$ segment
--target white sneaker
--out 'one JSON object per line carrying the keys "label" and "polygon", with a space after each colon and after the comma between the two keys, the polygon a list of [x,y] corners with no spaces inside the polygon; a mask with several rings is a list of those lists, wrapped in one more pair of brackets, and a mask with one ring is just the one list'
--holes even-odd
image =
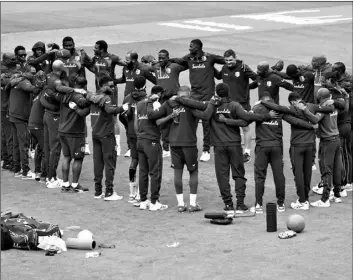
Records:
{"label": "white sneaker", "polygon": [[131,155],[131,150],[129,149],[124,155],[124,157],[130,157]]}
{"label": "white sneaker", "polygon": [[151,203],[149,202],[151,201],[147,200],[145,201],[141,201],[139,204],[140,211],[141,210],[145,210],[149,208]]}
{"label": "white sneaker", "polygon": [[348,190],[344,189],[340,192],[340,196],[343,197],[347,197],[348,196],[347,191]]}
{"label": "white sneaker", "polygon": [[250,208],[250,212],[258,214],[263,214],[263,209],[261,205],[257,204],[256,205]]}
{"label": "white sneaker", "polygon": [[312,189],[313,192],[317,194],[322,195],[323,193],[323,187],[319,187],[319,185],[315,185]]}
{"label": "white sneaker", "polygon": [[119,144],[115,146],[117,147],[115,148],[116,150],[117,156],[120,156],[121,154],[121,149]]}
{"label": "white sneaker", "polygon": [[123,196],[119,196],[116,192],[113,192],[113,194],[107,197],[106,195],[104,198],[104,200],[107,201],[113,201],[122,200],[123,198]]}
{"label": "white sneaker", "polygon": [[34,180],[35,178],[35,173],[34,173],[30,170],[29,170],[26,175],[22,175],[21,178],[21,179],[26,180]]}
{"label": "white sneaker", "polygon": [[202,153],[202,154],[200,158],[200,161],[205,162],[209,161],[210,159],[210,153],[205,151],[203,152]]}
{"label": "white sneaker", "polygon": [[170,151],[167,151],[163,150],[163,158],[168,157],[170,157],[171,156]]}
{"label": "white sneaker", "polygon": [[51,189],[56,188],[61,188],[62,186],[61,187],[62,182],[59,181],[61,180],[56,179],[58,180],[53,180],[53,179],[50,181],[46,182],[46,187]]}
{"label": "white sneaker", "polygon": [[342,199],[340,197],[330,196],[329,199],[329,201],[337,203],[342,203]]}
{"label": "white sneaker", "polygon": [[352,191],[353,189],[353,185],[352,184],[348,184],[344,186],[343,189],[347,191]]}
{"label": "white sneaker", "polygon": [[136,198],[136,202],[134,202],[132,203],[134,207],[140,207],[141,202],[140,198]]}
{"label": "white sneaker", "polygon": [[316,207],[321,207],[325,208],[330,207],[330,201],[328,200],[325,202],[324,203],[321,199],[315,202],[310,203],[311,206]]}
{"label": "white sneaker", "polygon": [[91,154],[88,142],[86,145],[85,143],[85,155],[90,155]]}
{"label": "white sneaker", "polygon": [[151,203],[150,203],[149,207],[149,211],[165,210],[168,209],[168,205],[164,205],[162,204],[158,201],[157,200],[155,204]]}
{"label": "white sneaker", "polygon": [[297,210],[308,210],[309,208],[309,202],[307,201],[304,203],[300,203],[298,199],[296,202],[292,202],[291,204],[291,208]]}

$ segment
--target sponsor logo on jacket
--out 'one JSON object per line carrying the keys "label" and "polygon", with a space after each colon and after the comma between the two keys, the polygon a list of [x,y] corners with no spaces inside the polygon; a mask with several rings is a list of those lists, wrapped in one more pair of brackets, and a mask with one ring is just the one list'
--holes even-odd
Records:
{"label": "sponsor logo on jacket", "polygon": [[278,126],[278,124],[279,126],[278,121],[267,121],[269,122],[264,122],[262,123],[268,125],[273,126]]}
{"label": "sponsor logo on jacket", "polygon": [[192,69],[206,68],[206,65],[204,64],[193,64],[192,67]]}
{"label": "sponsor logo on jacket", "polygon": [[139,114],[138,116],[138,120],[144,120],[142,119],[148,120],[148,115],[146,114],[147,115],[143,115]]}

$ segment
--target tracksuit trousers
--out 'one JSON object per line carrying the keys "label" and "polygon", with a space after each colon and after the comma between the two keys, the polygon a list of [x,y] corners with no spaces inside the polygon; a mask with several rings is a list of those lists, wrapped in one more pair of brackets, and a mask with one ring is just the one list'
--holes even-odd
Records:
{"label": "tracksuit trousers", "polygon": [[241,145],[228,147],[222,146],[214,146],[215,168],[216,176],[222,198],[225,206],[233,206],[232,196],[231,189],[229,181],[230,175],[230,169],[232,172],[232,176],[235,183],[235,190],[237,201],[237,205],[243,205],[245,196],[246,184],[245,171],[243,159],[243,151]]}
{"label": "tracksuit trousers", "polygon": [[108,136],[101,138],[92,137],[93,143],[93,153],[94,175],[95,189],[96,195],[100,195],[102,192],[102,188],[103,172],[105,169],[105,178],[106,194],[113,192],[113,186],[116,164],[117,159],[117,155],[115,149],[116,144],[116,140],[114,135],[108,135]]}
{"label": "tracksuit trousers", "polygon": [[52,178],[57,178],[57,168],[59,163],[61,152],[61,144],[58,131],[59,125],[59,115],[53,114],[46,111],[43,118],[44,128],[44,146],[45,164],[47,167],[49,180]]}
{"label": "tracksuit trousers", "polygon": [[33,137],[34,138],[35,138],[38,143],[38,145],[36,146],[34,162],[35,164],[35,173],[41,173],[41,177],[47,177],[47,167],[45,163],[44,150],[44,129],[41,129],[33,127],[34,128],[30,128],[30,132]]}
{"label": "tracksuit trousers", "polygon": [[338,136],[332,140],[327,140],[321,139],[319,147],[319,160],[321,175],[321,179],[323,186],[323,192],[321,200],[325,202],[329,199],[329,195],[333,184],[333,192],[336,197],[340,197],[340,187],[342,176],[342,158],[341,153],[340,140]]}
{"label": "tracksuit trousers", "polygon": [[15,120],[14,122],[12,118],[11,123],[13,143],[13,164],[15,172],[19,172],[22,168],[22,174],[26,174],[30,170],[29,165],[28,151],[29,149],[29,136],[28,123],[21,120]]}
{"label": "tracksuit trousers", "polygon": [[303,145],[291,145],[291,153],[292,169],[296,186],[297,191],[297,195],[300,203],[304,203],[309,200],[309,196],[310,188],[312,173],[312,157],[313,151],[312,144],[307,144]]}
{"label": "tracksuit trousers", "polygon": [[163,161],[162,154],[162,148],[159,141],[147,139],[137,139],[137,147],[139,163],[139,189],[140,193],[141,201],[146,201],[147,199],[149,180],[149,175],[151,179],[151,201],[154,205],[154,203],[159,200],[160,194],[161,185],[162,177]]}
{"label": "tracksuit trousers", "polygon": [[285,179],[283,171],[283,146],[262,146],[256,145],[255,150],[255,161],[254,165],[255,185],[255,191],[256,203],[263,205],[263,198],[267,173],[268,164],[270,164],[272,169],[276,192],[277,204],[283,204],[285,199]]}
{"label": "tracksuit trousers", "polygon": [[343,178],[341,186],[342,185],[343,186],[351,182],[352,182],[352,168],[353,170],[352,161],[352,148],[351,150],[352,142],[352,137],[351,124],[349,123],[344,123],[346,124],[339,125],[340,140],[342,153],[343,167]]}
{"label": "tracksuit trousers", "polygon": [[13,163],[13,140],[11,124],[8,114],[5,113],[7,112],[1,112],[1,126],[2,134],[1,132],[2,141],[2,145],[1,150],[3,154],[4,165],[10,164],[11,166]]}

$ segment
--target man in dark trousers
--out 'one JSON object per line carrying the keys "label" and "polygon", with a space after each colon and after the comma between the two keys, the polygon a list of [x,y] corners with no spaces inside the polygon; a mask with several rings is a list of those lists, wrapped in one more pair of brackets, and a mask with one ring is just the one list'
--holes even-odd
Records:
{"label": "man in dark trousers", "polygon": [[[340,194],[341,190],[342,168],[342,160],[339,133],[337,122],[338,112],[337,108],[333,113],[328,114],[320,113],[314,115],[301,103],[297,103],[296,107],[304,111],[305,113],[313,118],[312,123],[319,124],[317,134],[320,139],[319,154],[319,159],[322,183],[323,185],[323,193],[321,199],[310,204],[315,207],[330,207],[330,192],[333,184],[333,191],[334,195],[331,199],[338,204],[342,202]],[[320,105],[325,107],[325,103],[331,100],[331,95],[329,90],[325,88],[318,89],[317,97]]]}
{"label": "man in dark trousers", "polygon": [[[60,102],[60,114],[58,132],[62,149],[62,152],[64,157],[62,165],[63,182],[61,184],[63,192],[71,192],[80,193],[88,191],[88,188],[84,188],[78,182],[82,168],[82,164],[85,154],[85,131],[86,117],[90,111],[90,102],[86,100],[86,99],[81,92],[87,85],[87,80],[83,77],[76,77],[74,87],[76,92],[65,95],[55,91],[53,98],[59,102]],[[69,183],[69,178],[70,164],[73,159],[72,172],[72,184]]]}
{"label": "man in dark trousers", "polygon": [[[188,67],[174,63],[170,61],[169,53],[166,49],[161,49],[158,54],[158,63],[154,64],[151,69],[155,76],[157,85],[161,86],[164,90],[164,91],[161,97],[161,104],[167,101],[172,96],[176,94],[180,86],[179,81],[179,76],[181,72],[187,70]],[[161,129],[163,149],[163,157],[167,157],[170,156],[169,143],[168,137],[169,131],[169,125],[160,125]]]}
{"label": "man in dark trousers", "polygon": [[[134,84],[133,86],[134,79],[138,76],[143,76],[153,84],[156,84],[156,77],[154,77],[150,71],[148,66],[138,61],[138,54],[134,51],[129,51],[125,57],[125,65],[122,71],[122,76],[119,78],[114,80],[114,84],[121,84],[125,83],[124,98],[134,90]],[[120,122],[124,125],[126,132],[127,130],[127,120],[125,115],[120,115],[119,118]],[[130,144],[131,143],[127,142],[128,146],[128,150],[124,156],[129,157],[130,155]]]}
{"label": "man in dark trousers", "polygon": [[[158,110],[154,110],[150,102],[148,106],[148,115],[149,119],[156,120],[157,125],[168,124],[169,133],[168,138],[170,139],[171,151],[171,166],[174,170],[174,183],[178,205],[178,212],[181,213],[186,211],[193,212],[201,211],[202,209],[197,202],[198,176],[198,166],[197,129],[198,119],[196,116],[196,111],[184,106],[173,100],[174,98],[178,99],[185,98],[189,99],[190,95],[190,88],[187,86],[183,86],[178,89],[177,96],[175,94],[171,100],[166,101]],[[182,180],[184,165],[186,165],[190,176],[189,182],[190,188],[190,206],[189,209],[184,202],[183,189],[183,184]],[[159,88],[160,92],[164,89],[156,85]]]}
{"label": "man in dark trousers", "polygon": [[[254,169],[255,181],[255,192],[256,200],[255,205],[251,210],[257,213],[263,213],[263,198],[268,165],[269,163],[271,166],[276,190],[277,204],[277,209],[280,213],[285,211],[285,179],[283,171],[283,165],[282,120],[280,119],[276,119],[270,121],[256,122],[256,140]],[[270,110],[261,104],[256,104],[253,108],[253,112],[259,114],[268,114]],[[274,101],[270,92],[262,91],[264,92],[259,93],[260,100],[267,101]]]}
{"label": "man in dark trousers", "polygon": [[9,120],[9,115],[8,111],[9,107],[9,99],[10,89],[6,87],[12,75],[16,68],[17,61],[14,54],[10,53],[5,53],[2,55],[1,68],[1,125],[2,135],[1,133],[2,140],[2,144],[1,149],[4,161],[1,169],[13,171],[13,141],[11,127],[11,123]]}
{"label": "man in dark trousers", "polygon": [[[240,133],[239,126],[247,126],[251,121],[258,120],[269,120],[277,115],[272,113],[260,115],[245,111],[239,103],[230,99],[230,91],[228,85],[224,83],[221,83],[216,86],[216,94],[208,104],[199,103],[199,109],[206,110],[203,112],[196,111],[196,115],[201,119],[210,121],[211,133],[211,145],[214,146],[215,154],[215,165],[216,175],[223,201],[225,205],[224,210],[230,215],[234,215],[234,210],[238,213],[242,213],[248,211],[248,207],[244,203],[246,186],[246,182],[244,164],[242,156],[241,138]],[[229,168],[232,168],[232,175],[235,182],[235,189],[237,201],[236,208],[234,209],[229,181]],[[186,99],[176,99],[182,104],[197,108],[195,101]],[[231,118],[237,121],[231,123]]]}
{"label": "man in dark trousers", "polygon": [[[96,91],[100,90],[99,81],[101,76],[106,75],[112,80],[116,79],[115,68],[118,64],[120,66],[125,66],[126,64],[119,56],[112,54],[108,52],[108,46],[107,42],[103,40],[100,40],[95,43],[94,50],[94,57],[92,58],[89,57],[84,50],[81,51],[85,67],[90,71],[95,74],[95,79]],[[117,155],[120,156],[121,151],[120,144],[120,130],[119,125],[117,121],[117,117],[114,115],[115,127],[115,137],[117,145],[116,150]],[[95,122],[98,117],[98,113],[100,110],[97,106],[91,105],[91,126],[93,126]],[[118,101],[118,90],[115,86],[111,99],[113,104],[117,105]]]}
{"label": "man in dark trousers", "polygon": [[[164,205],[159,202],[160,192],[162,177],[163,162],[162,153],[162,148],[160,144],[160,128],[157,126],[156,121],[148,118],[148,105],[160,98],[160,95],[154,94],[153,99],[149,98],[143,100],[137,103],[137,128],[137,147],[139,162],[139,189],[141,201],[139,208],[145,211],[148,207],[150,211],[164,210],[168,208],[168,206]],[[151,178],[151,201],[147,199],[149,180],[149,174]]]}
{"label": "man in dark trousers", "polygon": [[[102,198],[106,201],[116,201],[124,198],[116,193],[118,192],[113,191],[114,185],[113,186],[117,155],[115,150],[116,142],[114,134],[114,116],[128,110],[128,105],[126,104],[121,107],[118,107],[112,103],[111,96],[113,94],[115,87],[110,77],[104,74],[99,80],[99,85],[100,89],[96,94],[102,98],[98,101],[94,101],[95,97],[94,95],[88,95],[86,99],[98,105],[99,110],[97,119],[92,128],[93,150],[94,175],[95,189],[94,198],[98,199]],[[106,189],[103,195],[102,188],[103,171],[105,168],[105,179]]]}
{"label": "man in dark trousers", "polygon": [[[310,123],[305,113],[295,107],[298,103],[302,103],[314,114],[320,111],[329,113],[334,111],[334,106],[332,105],[321,108],[317,104],[303,102],[300,92],[293,92],[288,95],[288,100],[291,106],[281,106],[269,101],[263,101],[260,103],[269,109],[284,113],[283,119],[291,124],[291,136],[290,155],[295,182],[296,185],[298,198],[296,202],[291,203],[291,208],[298,210],[309,210],[309,195],[312,172],[311,160],[313,151],[312,146],[315,142],[316,136],[314,128],[316,126]],[[296,116],[299,120],[295,118]]]}
{"label": "man in dark trousers", "polygon": [[40,70],[34,75],[33,81],[33,85],[40,89],[39,95],[33,96],[32,104],[28,124],[28,128],[32,136],[36,140],[38,144],[35,151],[35,156],[34,160],[35,166],[35,180],[45,182],[47,175],[47,167],[45,164],[44,155],[43,157],[44,149],[44,127],[43,122],[44,112],[44,108],[40,101],[41,98],[44,93],[47,82],[47,77],[44,71]]}
{"label": "man in dark trousers", "polygon": [[271,97],[277,105],[279,102],[279,88],[281,87],[287,89],[285,90],[293,91],[294,87],[293,85],[287,82],[270,69],[268,62],[264,61],[258,64],[257,69],[257,80],[250,84],[248,88],[253,89],[258,88],[258,92],[259,98],[264,91],[269,92]]}
{"label": "man in dark trousers", "polygon": [[[57,169],[60,158],[61,148],[60,138],[58,133],[60,114],[60,103],[51,96],[45,93],[41,99],[41,102],[45,109],[43,120],[44,126],[44,151],[47,163],[49,161],[48,173],[47,188],[61,188],[62,180],[57,178]],[[72,94],[75,89],[68,87],[68,80],[61,79],[65,70],[64,63],[60,60],[53,61],[52,67],[53,71],[47,77],[47,86],[49,90],[55,93],[57,92],[63,94]],[[51,104],[49,107],[47,103]],[[54,105],[54,111],[52,109]],[[49,149],[49,155],[47,154]]]}
{"label": "man in dark trousers", "polygon": [[[175,62],[188,68],[189,70],[189,78],[191,86],[191,98],[200,101],[206,101],[210,100],[214,93],[215,87],[215,77],[214,64],[225,64],[224,57],[204,52],[203,49],[203,44],[200,39],[195,39],[190,42],[189,52],[191,52],[180,59],[171,59],[170,62]],[[203,129],[203,151],[200,160],[206,162],[210,160],[210,127],[207,121],[202,121]]]}
{"label": "man in dark trousers", "polygon": [[136,180],[136,174],[138,163],[137,138],[134,124],[135,122],[136,109],[137,103],[146,98],[147,94],[145,88],[146,80],[144,76],[139,76],[134,79],[134,90],[128,95],[124,98],[123,104],[128,104],[129,110],[125,113],[128,121],[127,131],[127,135],[129,139],[131,156],[131,162],[129,168],[129,185],[130,193],[128,202],[133,203],[140,203],[140,198],[138,188]]}
{"label": "man in dark trousers", "polygon": [[[224,83],[226,83],[230,89],[230,96],[231,100],[235,101],[241,104],[246,111],[251,111],[250,100],[249,79],[256,81],[257,75],[250,67],[239,60],[237,60],[237,56],[233,50],[230,49],[224,52],[224,57],[226,65],[224,65],[219,73],[216,78],[218,79],[222,79]],[[250,155],[251,147],[252,136],[250,131],[250,127],[242,127],[244,135],[244,162],[249,162],[251,159]]]}
{"label": "man in dark trousers", "polygon": [[10,88],[9,107],[9,119],[11,123],[13,142],[13,162],[15,170],[15,176],[24,179],[35,179],[35,174],[30,170],[28,157],[29,143],[29,139],[28,120],[30,115],[31,105],[31,94],[38,94],[40,90],[31,84],[33,78],[33,74],[29,72],[24,72],[20,74],[13,75],[9,83]]}

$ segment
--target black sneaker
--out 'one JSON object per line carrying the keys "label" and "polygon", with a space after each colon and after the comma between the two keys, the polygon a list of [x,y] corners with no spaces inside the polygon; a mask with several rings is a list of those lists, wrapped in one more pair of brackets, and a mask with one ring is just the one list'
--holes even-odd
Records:
{"label": "black sneaker", "polygon": [[227,213],[228,216],[234,216],[235,212],[234,211],[234,206],[232,205],[226,205],[224,208],[224,212]]}
{"label": "black sneaker", "polygon": [[2,170],[11,170],[12,167],[11,164],[7,163],[5,165],[5,162],[2,166]]}
{"label": "black sneaker", "polygon": [[249,209],[245,204],[239,204],[241,205],[237,205],[236,210],[236,212],[234,213],[241,214],[242,214],[250,210]]}
{"label": "black sneaker", "polygon": [[72,186],[71,185],[67,187],[62,186],[61,192],[66,193],[73,193],[74,191]]}
{"label": "black sneaker", "polygon": [[77,187],[74,188],[73,186],[73,190],[77,193],[81,193],[90,191],[88,190],[90,189],[82,187],[79,183],[77,186]]}
{"label": "black sneaker", "polygon": [[243,159],[244,163],[250,162],[251,161],[251,157],[248,153],[244,153],[243,155]]}

